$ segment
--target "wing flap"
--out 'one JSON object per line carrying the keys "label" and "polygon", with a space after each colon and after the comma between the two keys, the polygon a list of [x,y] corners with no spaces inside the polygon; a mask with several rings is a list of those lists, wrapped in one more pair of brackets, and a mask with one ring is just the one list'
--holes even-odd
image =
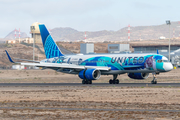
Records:
{"label": "wing flap", "polygon": [[[22,65],[33,66],[47,68],[65,68],[74,69],[78,69],[80,70],[92,68],[100,70],[109,71],[111,70],[111,67],[106,67],[92,66],[85,66],[77,65],[62,63],[63,64],[53,63],[42,63],[40,62],[39,64],[39,61],[33,61],[34,62],[38,62],[36,63],[28,63],[14,62],[7,51],[5,50],[7,55],[10,62],[15,63],[20,63]],[[22,60],[32,62],[32,61],[33,60],[20,59],[18,60]]]}

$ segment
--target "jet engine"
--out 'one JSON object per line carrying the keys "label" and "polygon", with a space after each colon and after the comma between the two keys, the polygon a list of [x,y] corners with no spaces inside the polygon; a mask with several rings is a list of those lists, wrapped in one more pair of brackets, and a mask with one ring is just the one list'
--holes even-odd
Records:
{"label": "jet engine", "polygon": [[129,73],[128,76],[133,79],[147,79],[149,77],[149,73]]}
{"label": "jet engine", "polygon": [[82,79],[92,80],[96,80],[100,78],[101,74],[101,72],[99,70],[95,69],[86,69],[79,72],[79,77]]}

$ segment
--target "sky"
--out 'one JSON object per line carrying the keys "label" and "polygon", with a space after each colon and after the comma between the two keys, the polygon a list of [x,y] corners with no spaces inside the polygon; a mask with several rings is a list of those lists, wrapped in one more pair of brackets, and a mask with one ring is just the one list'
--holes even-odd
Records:
{"label": "sky", "polygon": [[180,21],[179,13],[180,11],[180,1],[178,0],[117,0],[0,0],[0,38],[4,38],[7,34],[14,30],[15,28],[27,33],[30,37],[29,31],[30,33],[30,27],[32,23],[37,22],[43,23],[50,29],[57,27],[70,27],[79,31],[90,31],[111,30],[116,31],[120,29],[128,26],[129,23],[132,26],[143,26],[158,25],[165,24],[166,20],[176,21]]}

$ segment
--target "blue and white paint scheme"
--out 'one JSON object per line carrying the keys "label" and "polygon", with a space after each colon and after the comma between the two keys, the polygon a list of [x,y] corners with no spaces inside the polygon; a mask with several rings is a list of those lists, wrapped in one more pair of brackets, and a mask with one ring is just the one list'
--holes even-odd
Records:
{"label": "blue and white paint scheme", "polygon": [[[156,79],[155,78],[155,74],[158,73],[171,71],[173,68],[172,64],[169,62],[167,58],[161,55],[157,54],[90,54],[84,55],[80,54],[74,55],[64,55],[60,50],[54,41],[52,37],[47,29],[44,24],[40,24],[39,27],[42,39],[42,41],[46,57],[47,58],[43,60],[35,63],[19,63],[22,65],[34,66],[39,67],[43,67],[43,69],[47,69],[47,68],[55,70],[59,72],[61,72],[71,74],[78,74],[81,79],[83,84],[92,84],[92,80],[97,80],[99,79],[101,75],[113,75],[113,79],[108,81],[111,84],[119,84],[119,80],[117,78],[118,75],[128,73],[128,76],[133,79],[144,79],[148,78],[150,72],[154,74],[154,78],[152,82],[153,84],[157,83]],[[6,52],[8,57],[11,63],[18,63],[20,62],[14,62],[11,58],[7,51]]]}

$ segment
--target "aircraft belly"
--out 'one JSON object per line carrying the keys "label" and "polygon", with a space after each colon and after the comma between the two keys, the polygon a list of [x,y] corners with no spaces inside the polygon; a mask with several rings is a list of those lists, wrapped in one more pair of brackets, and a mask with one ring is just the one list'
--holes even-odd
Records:
{"label": "aircraft belly", "polygon": [[131,73],[149,73],[158,72],[154,70],[112,70],[110,71],[101,71],[101,74],[104,75],[118,74]]}

